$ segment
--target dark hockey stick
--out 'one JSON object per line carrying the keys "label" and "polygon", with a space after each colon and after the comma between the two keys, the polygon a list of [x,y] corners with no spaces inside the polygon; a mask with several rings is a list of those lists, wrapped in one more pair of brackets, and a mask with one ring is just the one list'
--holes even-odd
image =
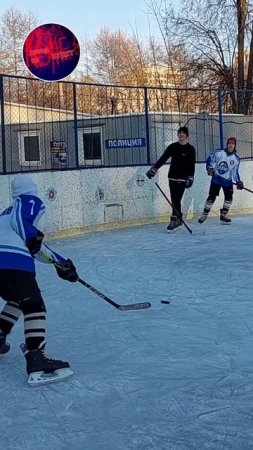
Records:
{"label": "dark hockey stick", "polygon": [[[121,311],[137,310],[141,310],[150,308],[151,307],[151,303],[147,302],[140,303],[136,303],[124,305],[121,305],[117,303],[95,288],[82,279],[78,277],[78,282],[90,290],[95,293],[104,300],[109,303],[116,308]],[[56,261],[47,254],[43,252],[40,252],[39,255],[43,258],[50,262],[55,266],[61,268],[61,264],[56,262]]]}
{"label": "dark hockey stick", "polygon": [[149,302],[137,303],[129,304],[125,305],[121,305],[117,303],[98,290],[92,286],[90,285],[85,281],[80,278],[78,278],[78,282],[80,283],[90,290],[95,293],[104,300],[109,303],[116,308],[121,311],[138,310],[147,309],[151,307],[151,305]]}
{"label": "dark hockey stick", "polygon": [[155,182],[156,185],[159,190],[165,198],[170,205],[172,209],[173,208],[177,215],[177,216],[182,222],[185,227],[189,232],[191,235],[192,233],[192,231],[186,223],[182,218],[178,211],[174,208],[171,202],[168,198],[164,192],[158,184],[159,183]]}
{"label": "dark hockey stick", "polygon": [[[242,188],[242,189],[247,191],[251,193],[253,193],[253,191],[245,187]],[[233,185],[237,185],[237,183],[233,183]]]}

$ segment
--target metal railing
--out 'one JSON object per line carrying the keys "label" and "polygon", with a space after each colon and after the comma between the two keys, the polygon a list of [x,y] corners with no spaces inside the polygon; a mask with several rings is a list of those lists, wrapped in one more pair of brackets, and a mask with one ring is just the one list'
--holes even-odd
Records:
{"label": "metal railing", "polygon": [[223,90],[152,87],[103,85],[86,83],[66,82],[48,83],[37,79],[6,75],[0,75],[0,173],[4,174],[25,171],[58,170],[78,169],[88,167],[109,167],[147,165],[154,163],[169,143],[177,140],[177,128],[182,125],[187,125],[189,129],[189,139],[196,149],[198,162],[204,162],[212,150],[222,146],[228,136],[233,135],[237,137],[237,151],[242,158],[252,158],[252,115],[232,114],[229,93]]}

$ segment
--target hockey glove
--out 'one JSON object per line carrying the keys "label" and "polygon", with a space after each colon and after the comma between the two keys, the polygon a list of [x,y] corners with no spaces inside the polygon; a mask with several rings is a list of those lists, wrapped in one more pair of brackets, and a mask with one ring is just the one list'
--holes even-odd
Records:
{"label": "hockey glove", "polygon": [[237,187],[238,190],[242,190],[244,187],[244,185],[242,181],[239,181],[236,183]]}
{"label": "hockey glove", "polygon": [[43,238],[44,238],[44,234],[38,230],[38,231],[37,235],[31,238],[30,238],[26,241],[26,245],[31,255],[34,256],[39,252],[41,247]]}
{"label": "hockey glove", "polygon": [[76,269],[73,263],[70,259],[68,259],[64,262],[62,263],[58,263],[58,261],[55,265],[56,270],[59,277],[67,281],[74,282],[78,281],[78,275],[76,271]]}
{"label": "hockey glove", "polygon": [[156,174],[158,170],[159,169],[156,169],[153,165],[146,173],[146,174],[149,179],[153,178]]}
{"label": "hockey glove", "polygon": [[214,168],[210,166],[208,166],[207,169],[207,173],[209,176],[213,176],[215,172]]}
{"label": "hockey glove", "polygon": [[191,188],[192,184],[193,186],[194,178],[193,177],[189,177],[186,181],[186,186],[184,187],[188,188],[186,189]]}

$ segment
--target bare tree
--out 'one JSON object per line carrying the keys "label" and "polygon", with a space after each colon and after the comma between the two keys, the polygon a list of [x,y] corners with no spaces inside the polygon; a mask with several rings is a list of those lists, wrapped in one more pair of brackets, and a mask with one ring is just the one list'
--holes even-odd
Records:
{"label": "bare tree", "polygon": [[137,86],[146,84],[146,76],[145,67],[147,63],[146,58],[145,50],[137,35],[130,37],[121,31],[112,31],[107,28],[103,28],[97,36],[91,43],[90,48],[90,52],[92,63],[93,78],[102,83],[115,85],[100,91],[99,101],[100,111],[113,114],[118,112],[137,111],[143,110],[144,100],[144,93],[143,89],[127,89],[119,86]]}
{"label": "bare tree", "polygon": [[253,34],[252,5],[249,0],[182,0],[180,9],[176,10],[164,0],[158,3],[154,0],[148,0],[147,5],[155,17],[164,41],[165,46],[169,42],[175,45],[183,45],[194,62],[197,68],[196,84],[200,87],[222,88],[227,90],[226,98],[230,101],[232,112],[248,114],[252,94],[248,91],[252,88],[253,52]]}
{"label": "bare tree", "polygon": [[1,59],[0,67],[1,73],[16,74],[22,75],[27,73],[22,57],[22,50],[25,39],[29,33],[36,26],[38,19],[32,12],[22,13],[14,8],[10,8],[4,12],[0,18],[0,61]]}
{"label": "bare tree", "polygon": [[105,83],[124,83],[139,84],[143,77],[143,72],[142,70],[145,65],[145,53],[141,44],[136,37],[128,37],[126,34],[119,30],[115,32],[111,31],[107,28],[103,28],[94,40],[92,41],[90,49],[96,78]]}

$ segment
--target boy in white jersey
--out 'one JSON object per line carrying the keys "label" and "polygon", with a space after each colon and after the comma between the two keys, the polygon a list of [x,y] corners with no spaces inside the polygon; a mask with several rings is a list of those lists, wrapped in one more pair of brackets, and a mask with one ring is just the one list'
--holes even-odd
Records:
{"label": "boy in white jersey", "polygon": [[228,212],[232,204],[233,198],[233,182],[237,184],[237,189],[243,189],[243,183],[240,179],[239,171],[240,159],[236,152],[236,137],[229,137],[227,140],[226,150],[220,149],[216,150],[207,158],[206,167],[208,175],[212,176],[208,197],[206,201],[202,215],[198,220],[198,223],[202,224],[206,219],[222,187],[224,194],[224,201],[222,209],[220,211],[220,222],[223,224],[231,224],[231,219],[227,217]]}
{"label": "boy in white jersey", "polygon": [[47,373],[45,383],[57,378],[64,378],[63,370],[59,376],[58,369],[64,369],[65,377],[72,373],[67,362],[47,358],[44,352],[46,323],[46,308],[36,280],[35,265],[35,258],[39,259],[40,253],[57,262],[56,270],[59,276],[64,279],[73,282],[78,281],[78,275],[71,260],[67,260],[42,243],[44,235],[37,227],[37,223],[45,211],[45,207],[37,193],[37,186],[28,175],[18,174],[12,182],[12,190],[13,204],[0,214],[0,295],[6,303],[0,314],[0,354],[7,353],[10,347],[6,339],[22,312],[24,319],[24,331],[25,343],[24,352],[26,360],[26,367],[29,378],[34,382],[36,377],[35,373],[40,373],[38,380],[43,380],[43,373]]}

